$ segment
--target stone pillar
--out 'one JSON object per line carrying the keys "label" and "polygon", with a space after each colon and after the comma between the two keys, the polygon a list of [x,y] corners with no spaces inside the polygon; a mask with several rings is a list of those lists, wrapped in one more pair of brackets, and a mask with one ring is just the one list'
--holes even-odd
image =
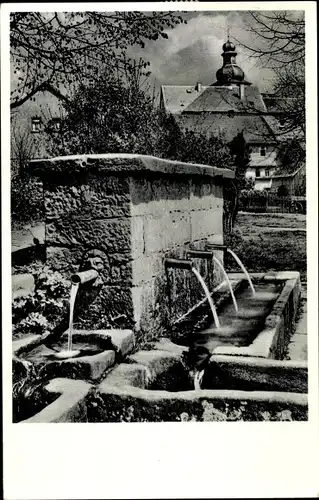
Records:
{"label": "stone pillar", "polygon": [[[87,328],[134,327],[138,330],[155,333],[166,329],[172,318],[184,313],[204,296],[193,273],[177,270],[165,271],[164,260],[168,257],[184,258],[187,248],[204,249],[207,241],[222,243],[223,183],[233,176],[233,172],[227,169],[169,161],[140,155],[124,155],[106,154],[55,158],[48,160],[37,160],[30,162],[31,171],[43,179],[45,210],[45,238],[48,266],[69,275],[80,268],[89,253],[97,254],[103,259],[103,268],[96,287],[89,291],[87,302],[81,306],[77,326]],[[214,284],[212,264],[197,258],[194,262],[211,289]]]}

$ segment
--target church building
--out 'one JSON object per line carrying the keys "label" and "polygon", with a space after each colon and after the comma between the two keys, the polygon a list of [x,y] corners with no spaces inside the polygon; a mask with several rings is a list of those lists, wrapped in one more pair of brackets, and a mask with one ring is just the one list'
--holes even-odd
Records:
{"label": "church building", "polygon": [[[194,86],[176,85],[165,85],[161,86],[160,103],[161,108],[173,114],[177,123],[181,128],[219,136],[228,143],[242,131],[246,142],[250,147],[251,153],[249,166],[245,176],[255,178],[257,187],[259,178],[264,178],[270,177],[275,173],[277,165],[277,150],[280,142],[276,132],[280,122],[281,111],[277,109],[271,96],[260,92],[257,86],[251,84],[246,78],[244,72],[236,63],[237,54],[235,45],[228,39],[222,48],[223,65],[216,73],[216,81],[206,87],[198,81]],[[267,100],[272,103],[272,110],[267,109]],[[264,180],[262,189],[267,187]],[[272,121],[267,118],[271,115]]]}

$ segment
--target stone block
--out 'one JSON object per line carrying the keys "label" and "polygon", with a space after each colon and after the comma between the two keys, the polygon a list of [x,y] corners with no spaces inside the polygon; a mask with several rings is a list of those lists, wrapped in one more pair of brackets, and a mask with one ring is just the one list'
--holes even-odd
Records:
{"label": "stone block", "polygon": [[45,185],[45,210],[47,220],[63,217],[78,218],[93,218],[102,219],[112,217],[121,217],[130,215],[129,191],[128,180],[113,176],[107,177],[91,176],[84,179],[72,179],[72,183],[64,183]]}
{"label": "stone block", "polygon": [[79,380],[73,380],[61,378],[57,378],[47,383],[46,390],[49,392],[58,395],[57,399],[34,416],[19,423],[54,423],[77,422],[87,422],[86,398],[93,386],[86,382]]}
{"label": "stone block", "polygon": [[166,373],[176,365],[176,364],[181,362],[181,355],[162,350],[152,350],[148,351],[139,351],[132,355],[128,356],[127,361],[133,363],[145,366],[148,369],[149,375],[148,383],[154,382],[157,378]]}
{"label": "stone block", "polygon": [[107,252],[123,252],[130,251],[131,247],[130,230],[130,223],[129,219],[88,220],[72,220],[63,218],[46,224],[46,243],[52,246],[59,245],[67,247],[82,246],[84,249],[92,247]]}
{"label": "stone block", "polygon": [[53,269],[58,271],[63,272],[73,273],[78,271],[83,257],[84,250],[82,247],[76,246],[71,248],[65,247],[51,246],[47,246],[46,251],[46,262],[49,267]]}
{"label": "stone block", "polygon": [[138,364],[126,364],[122,363],[117,366],[111,370],[111,371],[101,383],[99,386],[99,390],[106,391],[109,386],[114,386],[121,387],[130,386],[142,388],[146,387],[148,379],[148,370],[146,366]]}
{"label": "stone block", "polygon": [[185,211],[189,210],[189,183],[188,179],[168,179],[164,177],[156,177],[150,179],[136,178],[132,179],[131,188],[131,198],[132,202],[131,209],[132,216],[138,215],[149,216],[162,216],[174,210]]}
{"label": "stone block", "polygon": [[109,269],[107,268],[101,273],[101,277],[105,283],[112,285],[123,283],[127,284],[131,282],[133,278],[132,269],[132,262],[131,253],[113,253],[108,255]]}
{"label": "stone block", "polygon": [[213,181],[207,182],[192,180],[191,192],[190,199],[190,209],[193,210],[219,209],[222,209],[222,202],[221,198],[216,196],[217,189]]}
{"label": "stone block", "polygon": [[161,290],[158,290],[157,281],[164,282],[160,277],[132,288],[132,297],[134,312],[135,328],[138,330],[142,329],[151,336],[157,328],[164,328],[166,310],[164,302],[166,298]]}
{"label": "stone block", "polygon": [[176,355],[181,356],[186,352],[188,351],[188,347],[179,345],[174,343],[168,338],[162,338],[154,344],[153,349],[170,352],[171,353]]}
{"label": "stone block", "polygon": [[294,393],[307,393],[308,381],[308,372],[306,363],[301,362],[283,361],[249,357],[236,357],[213,354],[205,373],[204,387],[207,389],[220,388],[225,389],[261,391],[280,391]]}
{"label": "stone block", "polygon": [[134,324],[134,318],[131,287],[121,285],[119,286],[104,286],[101,290],[97,291],[96,295],[92,298],[88,295],[83,307],[79,312],[76,321],[76,327],[83,329],[105,329],[113,327],[118,328],[131,328]]}
{"label": "stone block", "polygon": [[194,211],[190,213],[191,228],[191,241],[207,238],[213,235],[218,234],[222,234],[222,211],[215,209],[209,210],[202,210]]}
{"label": "stone block", "polygon": [[23,352],[28,351],[31,349],[36,347],[41,344],[42,340],[42,335],[29,335],[13,341],[12,344],[12,351],[14,355],[18,356]]}
{"label": "stone block", "polygon": [[89,356],[81,356],[77,358],[71,358],[60,361],[54,361],[47,363],[43,369],[43,371],[48,378],[63,377],[75,379],[96,380],[100,378],[104,372],[114,364],[115,360],[115,352],[112,350],[108,350]]}
{"label": "stone block", "polygon": [[[255,421],[260,421],[272,419],[281,420],[286,419],[300,421],[306,421],[308,417],[308,399],[306,394],[268,391],[209,390],[190,390],[173,392],[158,390],[143,389],[139,387],[122,387],[106,385],[99,392],[104,405],[99,417],[101,422],[143,422],[210,421],[223,420],[232,421],[236,420]],[[215,417],[217,412],[219,418]]]}
{"label": "stone block", "polygon": [[164,260],[162,256],[158,253],[154,253],[148,256],[144,255],[135,259],[132,263],[132,271],[133,281],[134,285],[139,285],[143,283],[148,282],[160,273],[164,273]]}
{"label": "stone block", "polygon": [[144,236],[144,220],[142,216],[133,216],[131,219],[131,255],[133,259],[140,257],[144,254],[145,247]]}
{"label": "stone block", "polygon": [[135,345],[135,338],[134,334],[132,330],[110,329],[112,330],[106,330],[105,333],[106,335],[110,336],[112,344],[115,348],[116,352],[123,356],[124,356],[133,350]]}
{"label": "stone block", "polygon": [[159,218],[151,217],[147,218],[144,223],[144,230],[145,252],[147,255],[153,252],[168,251],[171,247],[183,244],[190,241],[190,222],[188,213],[177,213],[169,214]]}
{"label": "stone block", "polygon": [[26,296],[33,292],[35,288],[35,282],[34,277],[31,273],[27,273],[25,274],[21,274],[13,275],[12,278],[12,298],[15,299],[24,296]]}

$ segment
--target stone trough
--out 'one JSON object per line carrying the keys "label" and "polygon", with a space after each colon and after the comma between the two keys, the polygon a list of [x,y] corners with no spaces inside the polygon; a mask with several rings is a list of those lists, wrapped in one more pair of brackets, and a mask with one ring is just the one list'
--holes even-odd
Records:
{"label": "stone trough", "polygon": [[[134,350],[134,335],[132,331],[110,331],[76,332],[74,342],[104,338],[110,348],[102,352],[105,357],[104,362],[96,355],[55,362],[49,371],[52,379],[45,389],[57,398],[36,415],[29,418],[24,422],[83,421],[95,422],[144,421],[180,421],[235,420],[241,418],[245,420],[278,418],[282,419],[307,420],[307,364],[282,360],[296,314],[300,292],[299,273],[253,274],[253,278],[279,284],[281,291],[264,323],[264,327],[248,347],[238,347],[229,345],[215,348],[205,369],[204,390],[193,390],[193,378],[187,362],[188,347],[176,344],[166,337],[155,342],[146,350]],[[15,355],[20,359],[25,358],[25,353],[33,351],[39,347],[39,339],[32,337],[29,344],[15,349]],[[241,283],[242,275],[232,274],[233,283]],[[82,380],[68,380],[75,377]]]}
{"label": "stone trough", "polygon": [[[101,154],[58,157],[30,162],[30,172],[42,180],[45,216],[45,249],[47,266],[68,276],[94,269],[99,276],[91,283],[80,283],[74,306],[74,349],[81,351],[77,357],[57,360],[55,353],[66,348],[66,334],[55,344],[46,345],[46,339],[36,335],[13,343],[13,371],[15,388],[30,376],[37,390],[22,386],[29,413],[20,412],[16,421],[39,422],[83,422],[212,420],[235,419],[235,413],[263,419],[272,418],[276,406],[296,420],[307,419],[307,366],[282,361],[295,319],[300,293],[300,274],[292,272],[252,274],[257,286],[271,291],[271,299],[252,306],[251,297],[246,298],[254,310],[245,318],[243,308],[235,315],[226,292],[223,271],[223,222],[224,188],[234,177],[234,171],[220,167],[176,162],[143,155]],[[205,366],[202,390],[194,390],[193,369],[187,354],[192,348],[193,334],[207,336],[211,342],[205,352]],[[242,274],[232,274],[230,278],[239,302],[245,294],[246,280]],[[213,324],[207,298],[211,294],[215,301],[223,328],[218,332]],[[166,264],[188,259],[188,268],[168,268]],[[204,300],[203,287],[195,272],[200,274],[207,288]],[[207,248],[214,248],[210,259],[199,258],[207,253]],[[258,309],[262,312],[260,318],[253,317]]]}

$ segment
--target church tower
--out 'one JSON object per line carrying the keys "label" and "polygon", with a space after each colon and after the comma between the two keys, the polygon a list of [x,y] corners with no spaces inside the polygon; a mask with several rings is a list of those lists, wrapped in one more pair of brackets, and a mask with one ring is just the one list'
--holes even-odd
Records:
{"label": "church tower", "polygon": [[236,58],[237,54],[235,45],[228,39],[226,43],[223,44],[223,53],[221,54],[223,58],[223,66],[217,70],[216,75],[217,81],[211,85],[214,86],[218,86],[241,85],[251,85],[251,83],[245,80],[245,76],[243,71],[236,63]]}

